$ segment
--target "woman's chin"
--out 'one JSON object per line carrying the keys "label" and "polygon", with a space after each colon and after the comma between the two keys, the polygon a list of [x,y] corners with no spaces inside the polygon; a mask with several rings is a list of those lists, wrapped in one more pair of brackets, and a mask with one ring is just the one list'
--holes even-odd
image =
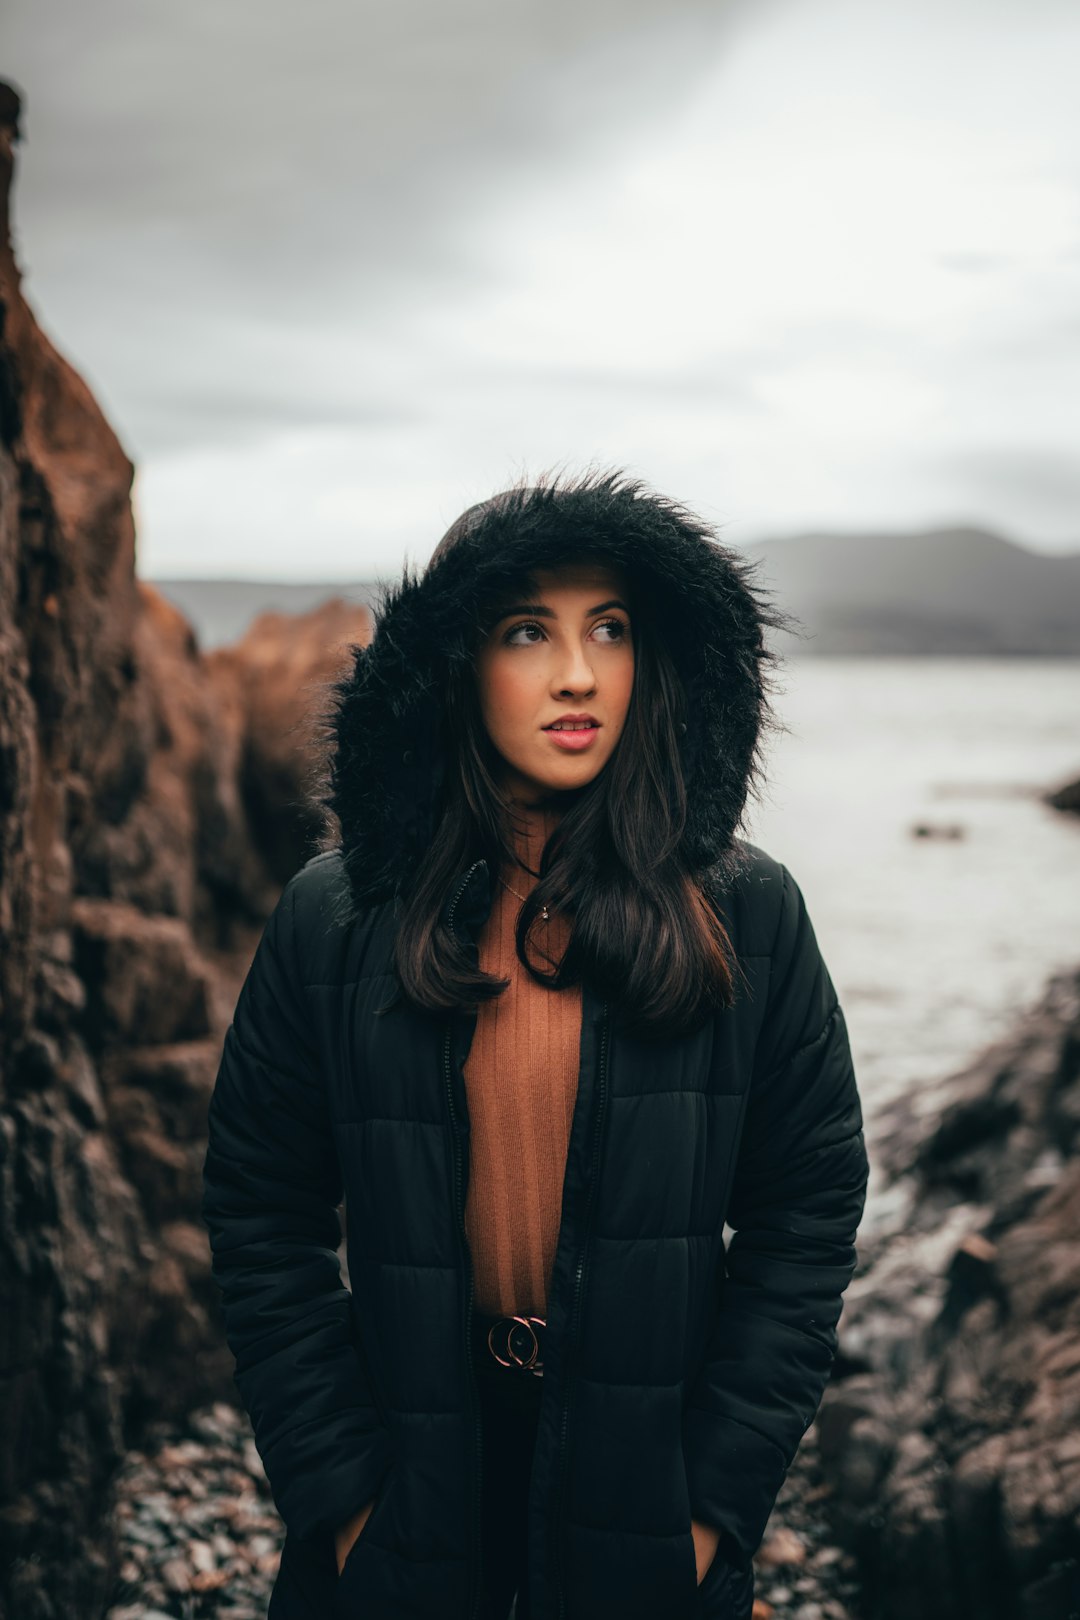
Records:
{"label": "woman's chin", "polygon": [[597,777],[602,766],[593,760],[567,761],[562,763],[561,768],[550,770],[541,775],[537,773],[535,780],[538,789],[548,794],[565,794],[574,792],[586,786]]}
{"label": "woman's chin", "polygon": [[502,785],[510,791],[513,797],[531,801],[553,796],[570,795],[588,786],[600,773],[608,760],[591,757],[568,757],[535,761],[513,761],[503,755]]}
{"label": "woman's chin", "polygon": [[567,774],[561,778],[529,776],[517,771],[510,780],[504,780],[504,789],[509,791],[511,798],[533,808],[549,807],[558,809],[568,807],[575,794],[587,786],[597,773],[591,769],[587,776],[582,772]]}

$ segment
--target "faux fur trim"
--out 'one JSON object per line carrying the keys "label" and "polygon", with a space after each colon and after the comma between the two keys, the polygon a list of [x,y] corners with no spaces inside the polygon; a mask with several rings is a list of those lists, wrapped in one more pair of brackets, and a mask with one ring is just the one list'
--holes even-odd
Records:
{"label": "faux fur trim", "polygon": [[442,546],[422,574],[407,561],[399,579],[380,585],[372,611],[376,627],[370,645],[351,647],[351,665],[331,688],[324,718],[327,750],[316,800],[329,815],[323,849],[339,848],[356,908],[390,898],[404,890],[432,837],[446,768],[441,703],[447,669],[470,654],[484,600],[509,586],[522,570],[557,566],[581,551],[601,552],[633,572],[646,590],[685,685],[687,730],[680,743],[690,805],[682,852],[689,870],[719,875],[739,864],[736,835],[747,797],[759,787],[763,733],[774,722],[769,702],[770,668],[779,655],[763,641],[766,626],[791,628],[789,617],[765,599],[749,560],[721,543],[700,518],[617,471],[543,483],[508,492],[500,509],[458,520],[465,532],[449,547]]}

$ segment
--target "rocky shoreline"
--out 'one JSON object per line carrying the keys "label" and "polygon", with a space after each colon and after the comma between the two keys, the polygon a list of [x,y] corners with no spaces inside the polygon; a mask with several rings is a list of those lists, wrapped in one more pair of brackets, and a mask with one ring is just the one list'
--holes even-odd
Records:
{"label": "rocky shoreline", "polygon": [[280,1557],[283,1529],[271,1498],[245,1414],[221,1402],[195,1412],[181,1425],[153,1425],[140,1449],[128,1455],[116,1480],[113,1519],[117,1532],[117,1562],[105,1620],[151,1620],[164,1615],[190,1620],[212,1615],[224,1620],[262,1620]]}
{"label": "rocky shoreline", "polygon": [[841,1327],[841,1352],[817,1420],[823,1471],[832,1488],[829,1517],[839,1541],[857,1556],[867,1613],[880,1620],[1076,1620],[1080,1610],[1080,969],[1053,975],[1043,995],[1010,1032],[935,1090],[933,1111],[923,1117],[903,1103],[876,1120],[871,1156],[894,1190],[888,1218],[859,1236],[860,1267],[848,1291]]}

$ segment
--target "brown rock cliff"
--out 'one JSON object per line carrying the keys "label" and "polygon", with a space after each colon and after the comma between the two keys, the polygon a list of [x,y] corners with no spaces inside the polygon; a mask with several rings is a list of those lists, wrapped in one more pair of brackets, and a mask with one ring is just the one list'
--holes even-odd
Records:
{"label": "brown rock cliff", "polygon": [[23,297],[7,224],[19,101],[6,85],[0,88],[0,1005],[0,1612],[41,1619],[99,1614],[113,1580],[109,1480],[146,1416],[184,1412],[190,1404],[235,1393],[209,1278],[209,1250],[198,1212],[207,1105],[226,1024],[262,922],[285,879],[310,849],[305,793],[311,759],[307,716],[346,641],[367,639],[367,612],[333,602],[295,622],[264,617],[237,647],[204,658],[184,617],[135,576],[136,544],[130,499],[132,464],[86,386],[41,331]]}

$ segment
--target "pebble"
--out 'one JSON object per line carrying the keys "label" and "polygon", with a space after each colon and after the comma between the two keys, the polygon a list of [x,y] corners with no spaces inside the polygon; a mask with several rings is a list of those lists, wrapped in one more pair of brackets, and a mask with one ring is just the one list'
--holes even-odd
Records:
{"label": "pebble", "polygon": [[194,1570],[200,1574],[206,1574],[212,1572],[216,1567],[216,1559],[214,1551],[207,1543],[200,1541],[191,1541],[188,1546],[188,1556]]}
{"label": "pebble", "polygon": [[774,1531],[768,1533],[757,1555],[759,1565],[768,1567],[786,1564],[803,1564],[806,1557],[806,1549],[800,1538],[787,1526],[782,1525]]}
{"label": "pebble", "polygon": [[279,1565],[285,1531],[274,1505],[246,1415],[222,1402],[194,1413],[182,1428],[158,1424],[140,1450],[130,1453],[116,1481],[115,1528],[119,1544],[118,1577],[103,1620],[263,1620]]}
{"label": "pebble", "polygon": [[862,1599],[853,1556],[835,1542],[826,1512],[833,1490],[822,1477],[816,1425],[811,1425],[785,1478],[755,1563],[755,1598],[770,1620],[867,1620],[869,1610]]}
{"label": "pebble", "polygon": [[185,1560],[178,1558],[170,1558],[161,1568],[161,1579],[168,1590],[175,1593],[184,1593],[188,1591],[191,1584],[192,1572]]}

